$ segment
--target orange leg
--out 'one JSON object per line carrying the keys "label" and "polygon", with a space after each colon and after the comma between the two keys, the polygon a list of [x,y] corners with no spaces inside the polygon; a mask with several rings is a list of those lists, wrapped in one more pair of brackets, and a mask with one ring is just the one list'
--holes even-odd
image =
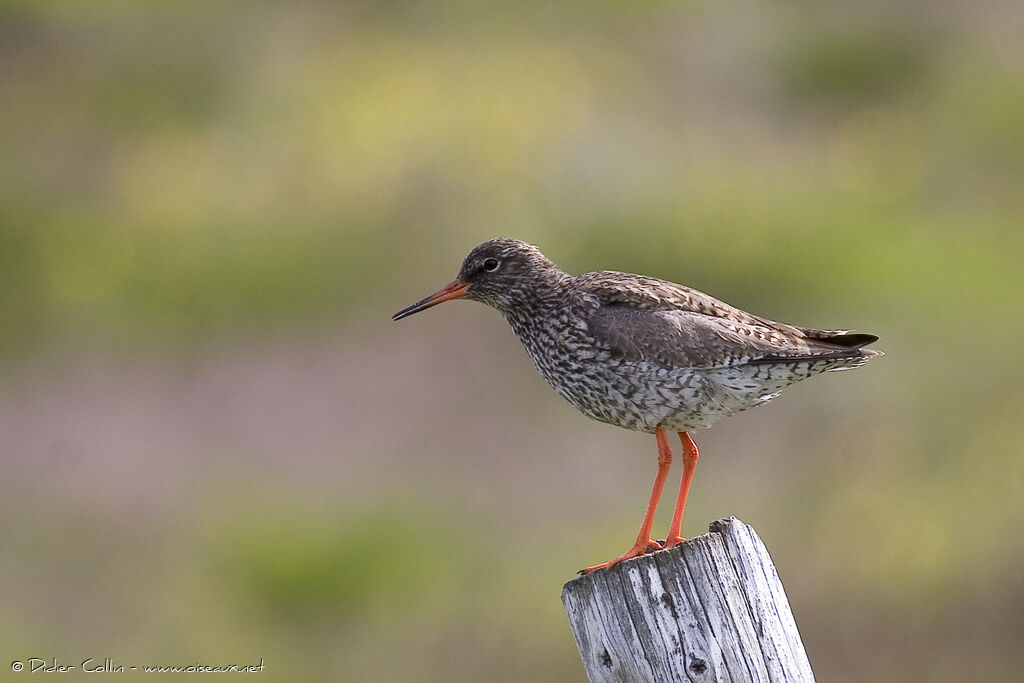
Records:
{"label": "orange leg", "polygon": [[647,509],[643,518],[642,524],[633,547],[621,555],[605,563],[589,567],[582,572],[586,573],[596,569],[609,568],[621,561],[645,554],[650,546],[660,550],[661,546],[656,542],[651,540],[650,536],[655,514],[672,461],[672,454],[665,431],[659,428],[655,432],[658,445],[658,468]]}
{"label": "orange leg", "polygon": [[663,548],[669,548],[686,540],[680,536],[681,524],[691,482],[699,456],[698,449],[686,432],[678,432],[683,448],[682,458],[683,472],[675,510],[671,521],[669,530]]}

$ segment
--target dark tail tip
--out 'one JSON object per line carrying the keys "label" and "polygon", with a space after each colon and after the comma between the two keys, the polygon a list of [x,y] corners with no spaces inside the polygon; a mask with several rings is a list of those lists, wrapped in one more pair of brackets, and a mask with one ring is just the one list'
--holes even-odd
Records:
{"label": "dark tail tip", "polygon": [[835,345],[853,349],[862,347],[878,341],[879,337],[875,335],[860,333],[850,333],[827,338],[827,342]]}

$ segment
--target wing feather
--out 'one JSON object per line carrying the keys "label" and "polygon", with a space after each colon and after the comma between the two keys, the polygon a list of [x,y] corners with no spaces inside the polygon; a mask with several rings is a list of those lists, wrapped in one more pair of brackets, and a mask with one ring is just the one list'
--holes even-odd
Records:
{"label": "wing feather", "polygon": [[755,316],[691,288],[654,278],[606,271],[577,275],[586,281],[586,289],[598,298],[599,304],[587,320],[590,333],[607,344],[616,356],[632,360],[650,360],[669,367],[715,368],[754,363],[784,362],[811,359],[844,359],[873,355],[878,352],[858,351],[859,347],[877,340],[873,335],[795,327]]}

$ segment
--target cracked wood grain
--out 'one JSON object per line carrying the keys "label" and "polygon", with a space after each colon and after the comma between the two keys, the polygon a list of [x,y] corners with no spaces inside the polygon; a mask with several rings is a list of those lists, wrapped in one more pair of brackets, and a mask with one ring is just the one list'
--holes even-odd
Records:
{"label": "cracked wood grain", "polygon": [[813,683],[814,677],[782,585],[765,545],[750,526],[733,517],[712,522],[709,532],[670,549],[623,562],[608,570],[597,570],[566,583],[562,597],[590,683],[626,683],[684,681],[699,683]]}

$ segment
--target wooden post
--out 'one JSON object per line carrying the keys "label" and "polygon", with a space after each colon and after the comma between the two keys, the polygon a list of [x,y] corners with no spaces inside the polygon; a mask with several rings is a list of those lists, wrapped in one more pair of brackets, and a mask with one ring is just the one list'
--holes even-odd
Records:
{"label": "wooden post", "polygon": [[660,681],[813,683],[814,677],[782,585],[764,544],[751,527],[733,517],[712,522],[709,532],[668,550],[651,553],[577,578],[564,585],[562,597],[590,683],[656,682]]}

